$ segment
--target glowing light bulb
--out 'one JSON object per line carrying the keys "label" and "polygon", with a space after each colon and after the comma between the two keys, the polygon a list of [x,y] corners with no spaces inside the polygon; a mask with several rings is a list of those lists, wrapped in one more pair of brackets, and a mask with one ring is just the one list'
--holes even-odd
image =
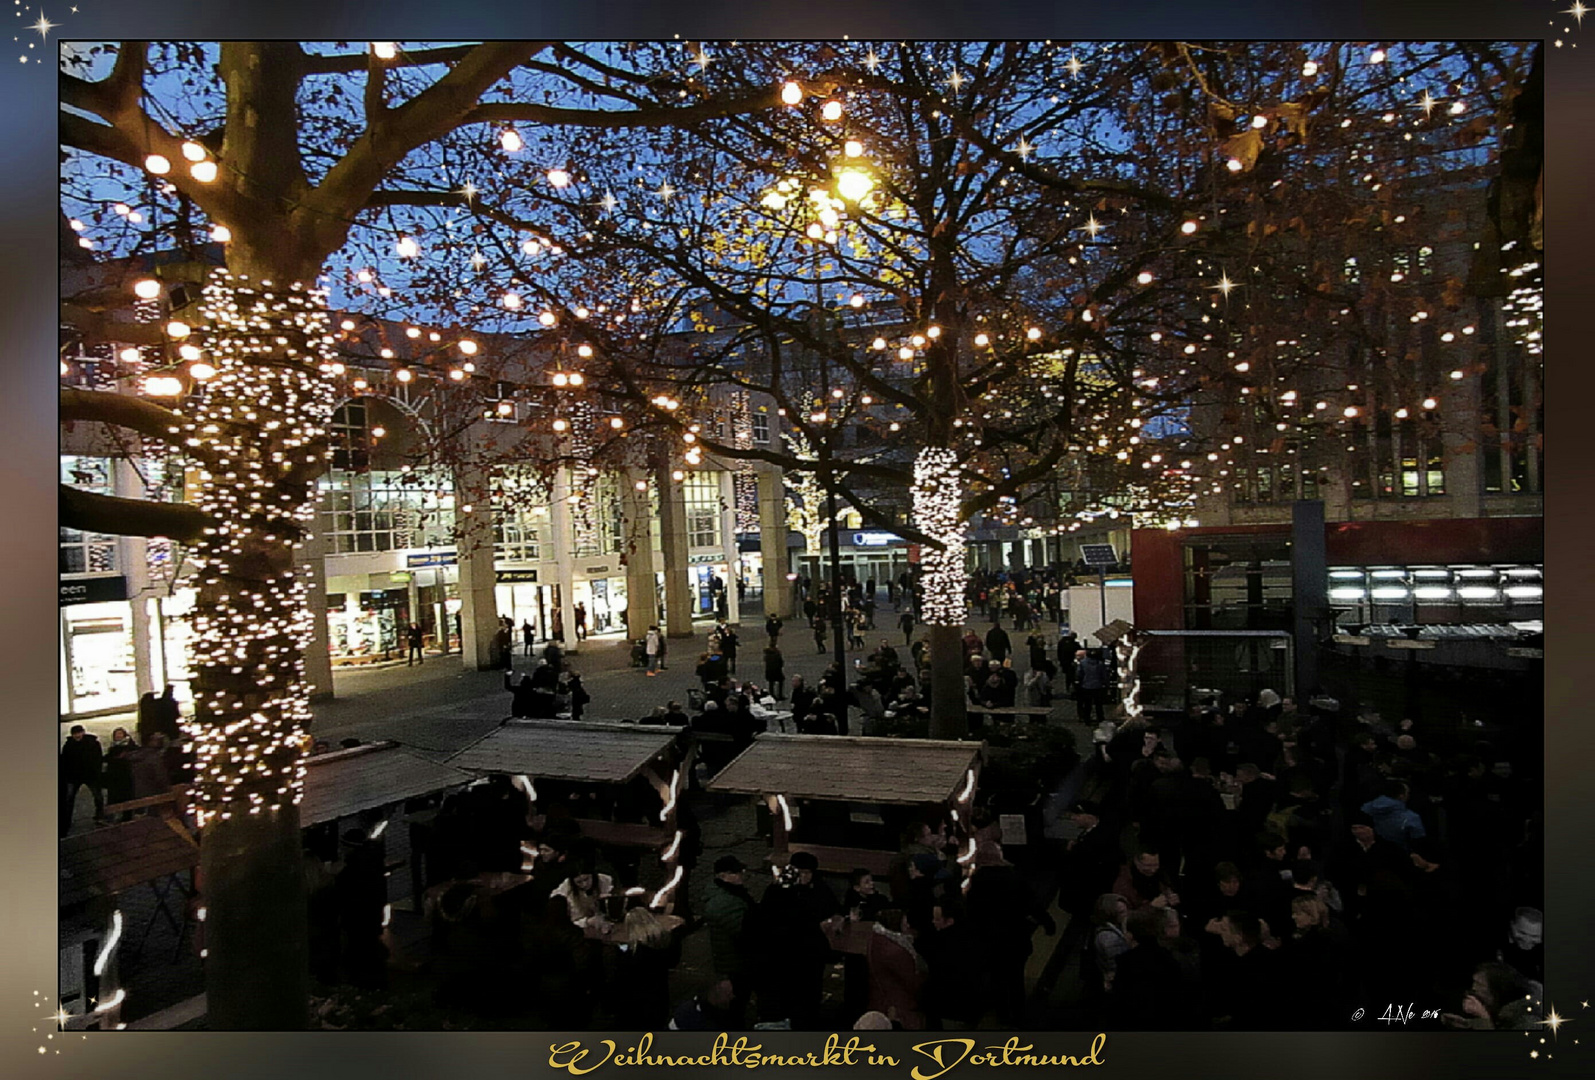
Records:
{"label": "glowing light bulb", "polygon": [[1239,172],[1244,169],[1244,165],[1239,159],[1231,157],[1226,161],[1226,168],[1232,172]]}
{"label": "glowing light bulb", "polygon": [[373,42],[371,46],[372,53],[379,59],[384,60],[391,60],[396,58],[397,52],[396,42]]}
{"label": "glowing light bulb", "polygon": [[554,431],[559,432],[563,432],[567,430],[569,426],[568,422],[563,419],[555,419],[552,425]]}
{"label": "glowing light bulb", "polygon": [[567,374],[562,372],[557,372],[552,377],[552,383],[557,387],[563,387],[567,385],[569,380]]}
{"label": "glowing light bulb", "polygon": [[1026,330],[1026,336],[1028,340],[1033,341],[1039,340],[1042,336],[1042,331],[1036,327],[1032,327]]}
{"label": "glowing light bulb", "polygon": [[556,188],[563,188],[568,186],[571,181],[571,175],[565,170],[557,168],[549,170],[546,174],[546,177],[549,183]]}
{"label": "glowing light bulb", "polygon": [[411,237],[403,236],[397,241],[396,250],[398,255],[403,258],[413,258],[418,256],[420,252],[418,243]]}
{"label": "glowing light bulb", "polygon": [[152,279],[141,279],[134,284],[133,289],[135,295],[141,299],[150,300],[159,296],[161,292],[161,286],[158,280]]}
{"label": "glowing light bulb", "polygon": [[1198,228],[1198,223],[1194,220],[1187,220],[1181,224],[1181,232],[1186,235],[1194,234]]}
{"label": "glowing light bulb", "polygon": [[585,343],[578,346],[577,351],[579,357],[586,358],[590,358],[593,354],[593,350],[591,346]]}
{"label": "glowing light bulb", "polygon": [[853,139],[848,139],[844,145],[844,152],[847,157],[858,157],[863,155],[864,151],[864,146],[859,140]]}
{"label": "glowing light bulb", "polygon": [[501,303],[506,309],[515,310],[519,309],[522,305],[522,299],[517,293],[511,292],[506,292],[501,299]]}
{"label": "glowing light bulb", "polygon": [[1385,50],[1381,49],[1375,49],[1370,54],[1368,63],[1376,65],[1385,62],[1387,55]]}
{"label": "glowing light bulb", "polygon": [[519,152],[524,146],[524,141],[515,128],[507,127],[500,132],[499,137],[500,146],[505,152],[512,153]]}
{"label": "glowing light bulb", "polygon": [[379,439],[385,437],[386,431],[384,427],[379,425],[371,428],[371,434],[373,438]]}
{"label": "glowing light bulb", "polygon": [[[618,430],[624,428],[624,420],[620,417],[612,417],[609,421],[611,428]],[[638,490],[645,490],[646,486],[645,482],[638,482]]]}
{"label": "glowing light bulb", "polygon": [[837,183],[838,192],[848,201],[858,201],[868,195],[875,185],[873,177],[862,169],[845,169],[838,174]]}
{"label": "glowing light bulb", "polygon": [[822,106],[821,111],[821,115],[824,120],[833,122],[838,120],[842,117],[843,111],[842,103],[838,100],[833,100],[826,101]]}
{"label": "glowing light bulb", "polygon": [[188,370],[191,377],[198,381],[205,381],[217,375],[217,369],[211,364],[204,362],[197,362],[190,365]]}
{"label": "glowing light bulb", "polygon": [[141,355],[138,349],[133,347],[129,347],[121,350],[118,355],[119,359],[125,363],[133,363],[137,362],[141,359]]}
{"label": "glowing light bulb", "polygon": [[1254,129],[1261,129],[1266,127],[1269,121],[1267,117],[1262,115],[1257,115],[1252,118],[1251,125]]}
{"label": "glowing light bulb", "polygon": [[780,98],[783,103],[790,106],[794,106],[802,102],[803,92],[801,87],[797,82],[788,81],[781,87]]}
{"label": "glowing light bulb", "polygon": [[458,343],[458,347],[461,352],[468,356],[473,356],[477,354],[479,348],[476,342],[465,338]]}
{"label": "glowing light bulb", "polygon": [[989,344],[990,338],[986,333],[982,332],[975,335],[973,342],[976,347],[985,347]]}
{"label": "glowing light bulb", "polygon": [[194,163],[190,168],[191,177],[202,183],[209,183],[215,180],[218,174],[218,167],[215,162],[206,160]]}
{"label": "glowing light bulb", "polygon": [[171,165],[167,158],[158,154],[151,154],[146,157],[144,164],[147,171],[155,175],[165,175],[170,171]]}
{"label": "glowing light bulb", "polygon": [[872,343],[872,348],[878,351],[884,351],[888,346],[887,341],[882,337],[876,337]]}
{"label": "glowing light bulb", "polygon": [[185,343],[179,347],[179,355],[181,359],[191,361],[198,360],[202,354],[198,346]]}
{"label": "glowing light bulb", "polygon": [[191,162],[198,162],[204,160],[206,156],[206,150],[202,145],[190,140],[183,143],[181,149],[184,158]]}
{"label": "glowing light bulb", "polygon": [[216,224],[211,227],[210,238],[213,242],[222,243],[229,243],[232,239],[232,235],[231,231],[226,225]]}
{"label": "glowing light bulb", "polygon": [[544,311],[539,314],[538,319],[541,326],[548,327],[553,327],[558,319],[552,311]]}
{"label": "glowing light bulb", "polygon": [[864,306],[865,301],[862,294],[854,293],[849,300],[850,306],[856,309]]}
{"label": "glowing light bulb", "polygon": [[1354,418],[1360,413],[1356,406],[1347,406],[1343,411],[1343,415],[1347,418]]}
{"label": "glowing light bulb", "polygon": [[1137,282],[1142,285],[1145,285],[1151,283],[1153,279],[1153,275],[1148,271],[1142,271],[1137,276]]}
{"label": "glowing light bulb", "polygon": [[914,355],[914,350],[907,345],[899,349],[898,355],[900,360],[907,361],[912,359]]}
{"label": "glowing light bulb", "polygon": [[166,332],[168,336],[174,339],[179,339],[186,338],[191,332],[190,327],[185,323],[179,320],[172,320],[166,326]]}

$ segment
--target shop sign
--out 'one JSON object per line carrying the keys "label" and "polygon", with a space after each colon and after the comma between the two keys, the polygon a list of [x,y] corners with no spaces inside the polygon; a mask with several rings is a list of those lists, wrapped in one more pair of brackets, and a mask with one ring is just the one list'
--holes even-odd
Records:
{"label": "shop sign", "polygon": [[873,531],[853,532],[852,542],[854,547],[880,547],[902,542],[900,537],[888,532]]}
{"label": "shop sign", "polygon": [[64,580],[59,581],[59,606],[120,601],[128,600],[127,579],[125,575],[99,577]]}
{"label": "shop sign", "polygon": [[715,564],[724,562],[724,555],[712,553],[700,553],[698,554],[689,554],[689,564]]}
{"label": "shop sign", "polygon": [[497,583],[536,583],[538,579],[538,571],[534,568],[528,569],[500,569],[495,571],[495,576]]}
{"label": "shop sign", "polygon": [[582,572],[589,577],[600,577],[607,576],[611,571],[610,566],[606,563],[583,567]]}
{"label": "shop sign", "polygon": [[388,576],[391,583],[407,585],[412,581],[413,575],[408,571],[391,571]]}
{"label": "shop sign", "polygon": [[457,551],[449,551],[411,553],[406,555],[406,566],[411,569],[420,568],[453,566],[457,564],[458,558]]}
{"label": "shop sign", "polygon": [[917,564],[921,561],[921,547],[917,544],[908,545],[907,554],[908,563]]}

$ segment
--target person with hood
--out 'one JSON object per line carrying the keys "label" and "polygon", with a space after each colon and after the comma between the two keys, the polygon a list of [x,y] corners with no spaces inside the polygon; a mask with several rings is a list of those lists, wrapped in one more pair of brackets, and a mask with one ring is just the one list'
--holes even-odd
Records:
{"label": "person with hood", "polygon": [[1380,796],[1364,804],[1360,809],[1372,818],[1375,833],[1381,838],[1399,847],[1404,851],[1410,850],[1413,841],[1427,836],[1421,817],[1407,806],[1410,791],[1407,784],[1400,780],[1392,779],[1387,781]]}

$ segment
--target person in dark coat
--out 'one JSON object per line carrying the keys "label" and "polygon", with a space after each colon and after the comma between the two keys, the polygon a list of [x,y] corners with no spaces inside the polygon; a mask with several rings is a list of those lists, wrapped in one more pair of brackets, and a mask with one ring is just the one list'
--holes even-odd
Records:
{"label": "person in dark coat", "polygon": [[776,638],[772,635],[771,644],[764,649],[764,677],[776,701],[785,701],[785,688],[786,678],[784,670],[784,655],[775,643]]}
{"label": "person in dark coat", "polygon": [[[130,756],[136,747],[126,729],[118,726],[113,733],[111,746],[104,754],[103,775],[107,802],[112,805],[131,800],[133,796],[133,778]],[[122,814],[122,821],[130,820],[133,815],[130,810]]]}
{"label": "person in dark coat", "polygon": [[1090,717],[1094,709],[1097,724],[1106,723],[1105,705],[1108,685],[1108,674],[1103,661],[1095,650],[1089,651],[1081,650],[1076,655],[1076,693],[1078,704],[1078,720],[1082,723],[1091,723]]}
{"label": "person in dark coat", "polygon": [[507,672],[513,670],[513,650],[511,633],[507,627],[500,625],[493,638],[493,657],[496,664]]}
{"label": "person in dark coat", "polygon": [[586,690],[579,673],[571,672],[568,677],[565,688],[568,697],[572,721],[581,721],[586,706],[591,700],[590,693]]}
{"label": "person in dark coat", "polygon": [[767,617],[765,629],[772,647],[777,645],[780,632],[784,625],[783,621],[776,615],[772,613]]}
{"label": "person in dark coat", "polygon": [[407,666],[420,663],[424,660],[422,653],[424,641],[424,634],[419,624],[411,624],[406,633],[407,649]]}
{"label": "person in dark coat", "polygon": [[522,632],[525,654],[528,658],[532,656],[534,649],[534,642],[535,632],[533,627],[529,620],[524,620],[522,627]]}
{"label": "person in dark coat", "polygon": [[738,636],[730,626],[720,629],[720,651],[724,658],[728,672],[735,672],[739,642]]}
{"label": "person in dark coat", "polygon": [[969,1029],[978,1023],[988,1003],[987,981],[988,975],[984,943],[969,920],[961,900],[949,897],[936,901],[931,910],[931,932],[920,937],[917,944],[929,965],[922,998],[929,1026],[936,1029]]}
{"label": "person in dark coat", "polygon": [[61,783],[60,836],[68,835],[78,794],[86,785],[91,792],[95,807],[95,818],[97,822],[104,820],[104,797],[101,785],[104,755],[99,740],[81,725],[74,725],[60,753],[60,779]]}
{"label": "person in dark coat", "polygon": [[810,1030],[818,1021],[824,964],[830,953],[830,943],[821,925],[837,912],[836,898],[815,877],[818,867],[817,859],[808,852],[794,853],[779,882],[770,885],[760,905],[759,914],[763,940],[763,973],[765,978],[760,994],[760,1009],[766,1020],[789,1019],[794,1030]]}
{"label": "person in dark coat", "polygon": [[523,675],[518,683],[513,683],[511,674],[505,673],[504,678],[505,689],[512,694],[511,716],[518,719],[531,717],[533,709],[533,696],[540,688],[532,675]]}
{"label": "person in dark coat", "polygon": [[563,651],[557,643],[558,638],[551,638],[544,648],[543,659],[556,675],[563,669]]}
{"label": "person in dark coat", "polygon": [[1000,666],[1011,650],[1011,643],[1008,633],[998,625],[994,625],[988,632],[985,638],[985,646],[990,653],[993,664]]}
{"label": "person in dark coat", "polygon": [[972,923],[984,941],[991,981],[991,994],[1000,1025],[1017,1029],[1023,1021],[1025,996],[1024,969],[1032,950],[1031,938],[1039,925],[1050,935],[1056,933],[1056,924],[1035,895],[1031,885],[1004,859],[1000,845],[989,842],[978,846],[975,857],[976,869],[969,888],[966,905]]}

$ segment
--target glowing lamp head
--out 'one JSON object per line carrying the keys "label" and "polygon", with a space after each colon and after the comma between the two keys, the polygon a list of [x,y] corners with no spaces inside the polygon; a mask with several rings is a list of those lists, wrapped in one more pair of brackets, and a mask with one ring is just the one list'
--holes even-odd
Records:
{"label": "glowing lamp head", "polygon": [[1194,234],[1198,228],[1198,223],[1194,220],[1187,220],[1181,224],[1181,232],[1186,235]]}
{"label": "glowing lamp head", "polygon": [[170,338],[178,340],[185,338],[190,335],[191,329],[187,324],[179,320],[173,320],[166,324],[166,333]]}
{"label": "glowing lamp head", "polygon": [[898,355],[900,360],[907,361],[912,359],[914,355],[914,350],[907,345],[899,349]]}
{"label": "glowing lamp head", "polygon": [[499,135],[500,146],[505,152],[512,153],[519,152],[524,146],[524,141],[515,128],[509,127],[502,130]]}
{"label": "glowing lamp head", "polygon": [[1028,341],[1038,341],[1042,336],[1042,331],[1036,327],[1027,328],[1026,335]]}
{"label": "glowing lamp head", "polygon": [[585,343],[578,346],[577,351],[578,356],[584,358],[590,358],[593,354],[593,350],[591,346]]}
{"label": "glowing lamp head", "polygon": [[152,279],[141,279],[134,284],[133,290],[138,299],[149,300],[157,298],[161,292],[161,286],[158,280]]}
{"label": "glowing lamp head", "polygon": [[783,84],[780,94],[781,102],[792,107],[802,102],[803,92],[801,87],[796,81],[788,81]]}
{"label": "glowing lamp head", "polygon": [[154,175],[165,175],[171,170],[171,162],[165,157],[158,154],[151,154],[146,157],[144,164],[147,171]]}
{"label": "glowing lamp head", "polygon": [[204,146],[190,140],[183,143],[181,149],[184,158],[191,162],[198,162],[204,160],[207,155]]}
{"label": "glowing lamp head", "polygon": [[551,185],[556,188],[564,188],[570,185],[571,179],[570,173],[563,169],[556,168],[549,170],[546,174],[546,178]]}
{"label": "glowing lamp head", "polygon": [[391,60],[395,58],[397,54],[397,47],[395,42],[373,42],[371,48],[373,55],[377,58],[383,60]]}
{"label": "glowing lamp head", "polygon": [[552,311],[544,311],[539,314],[538,319],[539,324],[545,327],[553,327],[558,319]]}
{"label": "glowing lamp head", "polygon": [[420,253],[419,245],[412,237],[404,236],[399,239],[396,244],[396,251],[400,258],[416,258]]}
{"label": "glowing lamp head", "polygon": [[204,362],[194,362],[188,369],[190,376],[197,381],[205,381],[217,375],[217,369],[211,364]]}
{"label": "glowing lamp head", "polygon": [[413,373],[407,369],[400,369],[396,374],[397,380],[402,383],[410,383],[413,379]]}
{"label": "glowing lamp head", "polygon": [[865,302],[864,298],[861,294],[855,293],[850,297],[849,302],[850,306],[856,309],[863,307]]}
{"label": "glowing lamp head", "polygon": [[214,161],[205,160],[193,163],[190,167],[190,174],[197,181],[204,183],[213,182],[218,176],[218,166]]}
{"label": "glowing lamp head", "polygon": [[832,99],[825,102],[822,106],[821,111],[821,115],[824,120],[832,122],[839,120],[843,114],[843,107],[841,101]]}
{"label": "glowing lamp head", "polygon": [[858,157],[863,155],[864,151],[864,147],[861,141],[854,139],[848,139],[844,145],[844,152],[847,157]]}
{"label": "glowing lamp head", "polygon": [[982,332],[975,335],[973,339],[975,346],[984,348],[989,344],[990,339],[988,334]]}
{"label": "glowing lamp head", "polygon": [[210,234],[210,238],[213,242],[222,243],[229,243],[232,239],[231,231],[226,225],[217,224],[212,226]]}
{"label": "glowing lamp head", "polygon": [[502,305],[507,309],[512,310],[518,310],[522,305],[522,300],[518,293],[509,292],[504,294],[501,300]]}
{"label": "glowing lamp head", "polygon": [[1137,276],[1137,282],[1142,285],[1150,284],[1153,280],[1153,275],[1148,271],[1142,271]]}
{"label": "glowing lamp head", "polygon": [[[624,427],[624,420],[620,417],[613,417],[609,420],[609,424],[612,429],[619,430]],[[641,488],[645,489],[646,485],[641,483]]]}
{"label": "glowing lamp head", "polygon": [[555,387],[564,387],[568,385],[569,381],[569,376],[563,372],[556,372],[552,377],[552,382]]}
{"label": "glowing lamp head", "polygon": [[555,419],[552,425],[554,431],[559,432],[564,432],[568,429],[569,425],[567,421],[563,419]]}
{"label": "glowing lamp head", "polygon": [[875,184],[874,178],[862,169],[844,169],[837,176],[837,189],[843,198],[852,201],[861,200],[871,192]]}
{"label": "glowing lamp head", "polygon": [[198,360],[201,355],[201,351],[197,346],[185,343],[179,347],[179,355],[183,360],[190,361]]}
{"label": "glowing lamp head", "polygon": [[584,384],[584,376],[578,372],[572,372],[569,377],[570,386],[579,387]]}
{"label": "glowing lamp head", "polygon": [[478,344],[471,340],[465,339],[458,342],[458,347],[461,353],[468,356],[473,356],[477,354],[478,350]]}

